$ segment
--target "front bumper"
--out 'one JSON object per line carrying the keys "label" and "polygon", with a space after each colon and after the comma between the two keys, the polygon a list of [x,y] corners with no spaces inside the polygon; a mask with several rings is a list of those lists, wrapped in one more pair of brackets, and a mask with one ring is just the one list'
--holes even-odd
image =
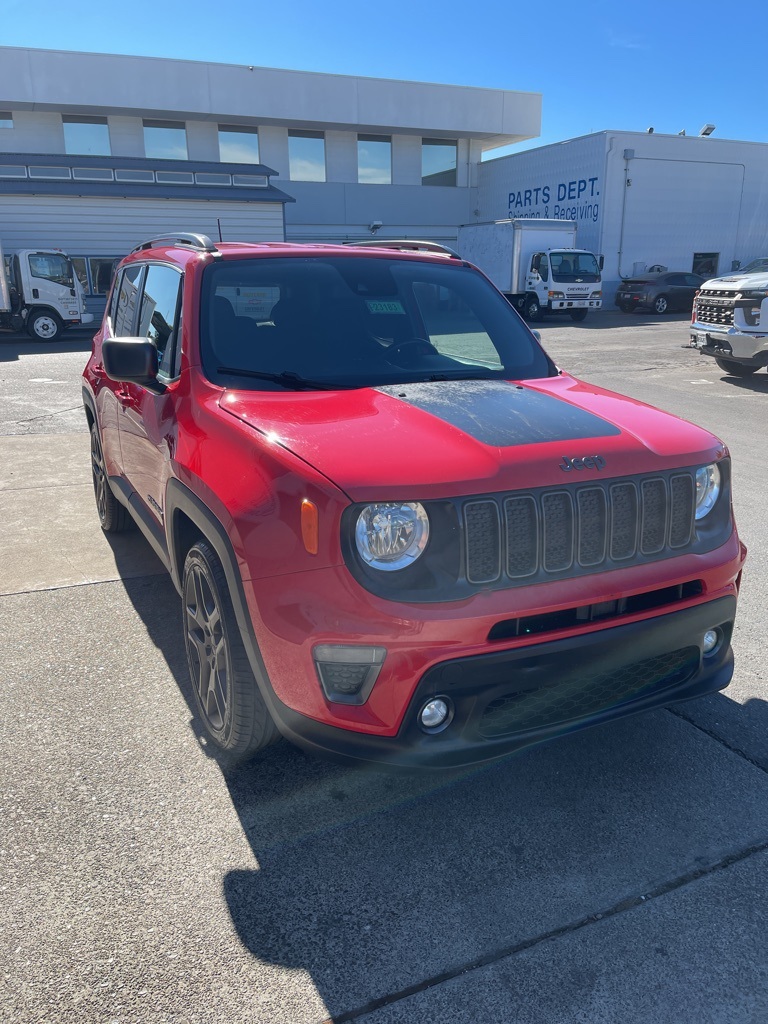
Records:
{"label": "front bumper", "polygon": [[567,298],[562,300],[550,300],[550,306],[552,310],[587,309],[592,309],[594,310],[602,308],[602,300],[598,299],[583,299]]}
{"label": "front bumper", "polygon": [[702,353],[714,357],[719,356],[744,362],[758,366],[768,365],[768,334],[757,331],[748,333],[733,327],[726,328],[695,321],[690,324],[690,346],[696,348]]}
{"label": "front bumper", "polygon": [[[730,645],[737,597],[727,596],[649,619],[524,647],[438,662],[421,677],[396,735],[390,737],[361,734],[322,723],[283,706],[272,708],[281,731],[291,740],[313,752],[393,766],[446,768],[489,761],[567,733],[646,710],[694,698],[725,688],[733,675],[733,657]],[[452,722],[441,732],[428,734],[418,725],[418,711],[433,696],[446,698],[453,710]],[[703,634],[711,629],[719,630],[720,644],[711,654],[703,654]]]}

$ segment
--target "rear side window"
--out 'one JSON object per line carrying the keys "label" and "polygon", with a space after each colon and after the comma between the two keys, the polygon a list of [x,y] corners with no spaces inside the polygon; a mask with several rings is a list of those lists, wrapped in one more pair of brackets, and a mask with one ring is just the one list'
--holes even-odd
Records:
{"label": "rear side window", "polygon": [[178,311],[182,277],[180,272],[170,266],[156,264],[148,267],[144,283],[139,324],[137,335],[149,338],[157,348],[159,371],[166,376],[173,376],[174,357]]}

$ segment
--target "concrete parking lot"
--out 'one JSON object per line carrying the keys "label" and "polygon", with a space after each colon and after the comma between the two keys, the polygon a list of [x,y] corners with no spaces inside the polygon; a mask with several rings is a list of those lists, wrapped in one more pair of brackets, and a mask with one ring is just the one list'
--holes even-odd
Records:
{"label": "concrete parking lot", "polygon": [[186,672],[179,597],[138,531],[106,539],[95,515],[79,376],[91,343],[84,332],[47,346],[0,334],[0,627],[3,673],[0,719],[3,991],[0,1018],[9,1022],[206,1022],[420,1024],[458,1020],[481,1024],[681,1024],[763,1024],[768,1018],[768,685],[763,641],[768,574],[764,536],[768,488],[764,459],[768,372],[735,380],[689,347],[686,317],[625,316],[606,310],[581,324],[551,319],[537,326],[554,361],[583,379],[665,408],[715,431],[732,448],[736,510],[741,536],[750,548],[734,639],[736,677],[721,695],[581,733],[488,767],[441,774],[395,776],[316,760],[283,742],[240,769],[219,764],[201,739]]}

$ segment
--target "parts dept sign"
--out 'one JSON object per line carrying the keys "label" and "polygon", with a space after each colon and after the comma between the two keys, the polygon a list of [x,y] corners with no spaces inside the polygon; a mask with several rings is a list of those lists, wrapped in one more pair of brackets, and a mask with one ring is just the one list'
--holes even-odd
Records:
{"label": "parts dept sign", "polygon": [[597,223],[599,214],[600,180],[599,175],[562,181],[550,184],[539,184],[531,188],[522,187],[508,193],[508,218],[528,217],[548,218]]}

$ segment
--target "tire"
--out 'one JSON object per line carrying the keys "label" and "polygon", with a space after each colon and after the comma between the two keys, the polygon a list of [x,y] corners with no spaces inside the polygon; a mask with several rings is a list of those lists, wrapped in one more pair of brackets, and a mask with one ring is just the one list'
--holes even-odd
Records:
{"label": "tire", "polygon": [[628,314],[632,312],[636,308],[633,304],[624,302],[619,304],[619,308],[622,313]]}
{"label": "tire", "polygon": [[577,322],[581,322],[585,320],[587,316],[588,310],[583,309],[570,310],[570,316],[573,321]]}
{"label": "tire", "polygon": [[669,301],[666,295],[663,294],[656,297],[653,302],[652,307],[654,312],[661,315],[669,311]]}
{"label": "tire", "polygon": [[749,366],[731,360],[715,357],[715,361],[720,369],[733,376],[742,377],[748,377],[757,372],[758,367]]}
{"label": "tire", "polygon": [[234,761],[244,761],[279,738],[279,734],[260,693],[243,645],[223,567],[216,553],[206,540],[200,540],[189,552],[185,560],[182,590],[183,625],[188,664],[197,711],[207,734],[216,746]]}
{"label": "tire", "polygon": [[524,313],[525,319],[531,322],[540,322],[543,318],[543,312],[537,298],[532,298],[525,301]]}
{"label": "tire", "polygon": [[91,428],[91,460],[94,491],[98,516],[102,530],[106,533],[119,533],[127,529],[132,524],[127,510],[116,498],[109,483],[100,439],[97,426],[94,422]]}
{"label": "tire", "polygon": [[27,331],[31,338],[36,341],[53,341],[59,338],[64,329],[61,319],[53,312],[38,311],[32,314],[27,321]]}

